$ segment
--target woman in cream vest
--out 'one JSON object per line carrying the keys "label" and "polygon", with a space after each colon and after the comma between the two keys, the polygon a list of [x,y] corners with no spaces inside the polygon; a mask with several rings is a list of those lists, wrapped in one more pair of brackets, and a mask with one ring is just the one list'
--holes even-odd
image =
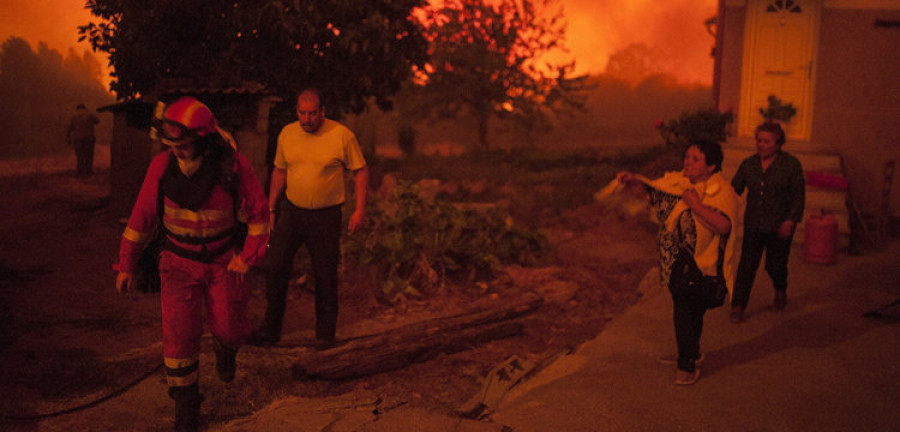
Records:
{"label": "woman in cream vest", "polygon": [[[731,186],[720,174],[723,157],[721,146],[713,141],[698,141],[689,146],[684,156],[682,172],[667,172],[663,177],[653,180],[628,172],[620,172],[617,176],[618,183],[628,185],[632,189],[647,197],[660,224],[658,238],[660,257],[660,281],[663,286],[670,289],[669,280],[676,254],[681,246],[693,252],[693,258],[703,275],[716,275],[718,259],[723,256],[722,272],[730,293],[734,278],[734,243],[731,234],[737,208],[737,198]],[[673,295],[675,332],[678,349],[677,368],[673,381],[677,385],[693,384],[699,378],[700,372],[697,364],[700,359],[699,345],[703,324],[703,318],[708,306],[691,299]]]}

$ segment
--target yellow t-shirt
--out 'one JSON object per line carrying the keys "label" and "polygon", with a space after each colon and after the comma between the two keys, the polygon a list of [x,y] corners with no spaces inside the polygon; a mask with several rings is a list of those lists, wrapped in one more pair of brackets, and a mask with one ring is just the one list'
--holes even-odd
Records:
{"label": "yellow t-shirt", "polygon": [[326,118],[324,123],[316,133],[311,134],[304,131],[298,122],[293,122],[284,127],[279,135],[274,163],[275,167],[286,170],[286,197],[295,206],[307,209],[317,209],[343,204],[345,197],[344,170],[354,171],[365,167],[366,163],[355,136],[346,126]]}

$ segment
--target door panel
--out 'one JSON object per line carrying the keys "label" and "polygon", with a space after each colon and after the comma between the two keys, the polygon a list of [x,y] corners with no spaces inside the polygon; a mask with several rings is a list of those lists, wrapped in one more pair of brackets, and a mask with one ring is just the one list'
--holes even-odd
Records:
{"label": "door panel", "polygon": [[786,125],[789,138],[796,140],[807,140],[810,134],[813,79],[812,75],[816,40],[816,23],[821,0],[749,0],[748,5],[741,103],[737,132],[742,136],[751,136],[756,125],[763,121],[758,109],[766,107],[769,94],[774,94],[785,102],[791,102],[797,110],[795,117]]}

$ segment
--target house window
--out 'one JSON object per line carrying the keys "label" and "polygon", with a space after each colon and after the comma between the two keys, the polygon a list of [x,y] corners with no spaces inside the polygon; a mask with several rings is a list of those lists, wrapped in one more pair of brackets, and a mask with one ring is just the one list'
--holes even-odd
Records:
{"label": "house window", "polygon": [[801,13],[802,11],[801,7],[792,0],[776,0],[769,3],[765,12],[772,13],[786,12],[789,13]]}

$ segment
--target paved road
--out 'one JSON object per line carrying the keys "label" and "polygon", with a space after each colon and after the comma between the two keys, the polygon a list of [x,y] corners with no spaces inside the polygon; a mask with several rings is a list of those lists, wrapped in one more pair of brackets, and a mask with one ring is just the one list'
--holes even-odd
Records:
{"label": "paved road", "polygon": [[726,307],[707,314],[701,346],[706,355],[697,385],[685,387],[671,385],[672,367],[658,364],[657,357],[675,351],[670,298],[655,282],[655,271],[642,281],[643,300],[572,356],[566,357],[510,394],[493,419],[518,431],[796,431],[900,431],[900,305],[892,310],[894,321],[863,318],[862,314],[900,299],[900,246],[895,242],[886,251],[857,257],[839,255],[839,262],[831,267],[809,264],[802,259],[802,244],[795,245],[790,266],[789,302],[785,312],[771,309],[773,289],[763,272],[757,279],[745,323],[731,324]]}
{"label": "paved road", "polygon": [[700,381],[692,386],[675,386],[670,382],[675,367],[660,364],[657,357],[675,352],[670,297],[656,282],[657,274],[652,270],[641,283],[642,299],[591,341],[558,360],[509,392],[491,415],[483,421],[465,420],[440,413],[397,407],[375,415],[360,394],[351,401],[282,401],[278,406],[265,408],[255,416],[216,430],[381,431],[532,432],[629,431],[900,431],[900,305],[889,311],[894,320],[863,318],[864,313],[891,303],[900,297],[900,242],[894,241],[885,251],[858,256],[838,255],[838,263],[829,267],[804,262],[802,244],[795,244],[790,267],[788,308],[782,312],[771,309],[773,290],[766,274],[760,274],[743,324],[730,323],[727,306],[707,313],[701,348],[706,354]]}

